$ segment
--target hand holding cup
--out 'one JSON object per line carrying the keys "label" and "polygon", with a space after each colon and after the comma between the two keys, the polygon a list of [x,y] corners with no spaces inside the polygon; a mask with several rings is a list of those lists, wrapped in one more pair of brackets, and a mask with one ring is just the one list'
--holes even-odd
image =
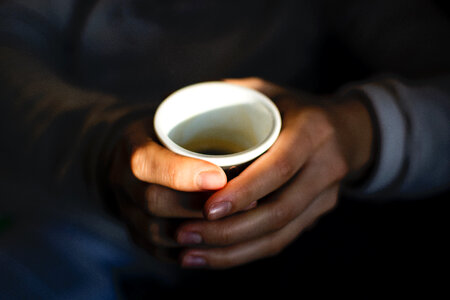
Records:
{"label": "hand holding cup", "polygon": [[[369,163],[372,140],[372,126],[370,117],[365,107],[358,99],[349,98],[339,102],[328,101],[332,97],[319,97],[297,91],[292,91],[257,78],[227,81],[231,83],[255,89],[275,100],[283,116],[283,127],[277,139],[273,145],[223,188],[214,193],[205,204],[204,210],[208,220],[193,220],[183,223],[178,230],[177,241],[187,246],[181,257],[181,264],[186,267],[228,268],[278,254],[321,217],[336,206],[341,182],[349,173],[356,174]],[[252,210],[247,208],[256,202],[259,203]]]}

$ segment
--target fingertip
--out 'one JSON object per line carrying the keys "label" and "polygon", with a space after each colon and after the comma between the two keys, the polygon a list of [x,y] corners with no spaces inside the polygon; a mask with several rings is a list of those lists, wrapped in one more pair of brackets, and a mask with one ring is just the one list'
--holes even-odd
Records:
{"label": "fingertip", "polygon": [[221,172],[217,170],[209,170],[207,171],[203,171],[198,174],[196,180],[197,185],[200,189],[205,190],[216,190],[222,188],[226,185],[227,181],[227,177],[223,171]]}
{"label": "fingertip", "polygon": [[187,268],[205,268],[209,265],[205,257],[198,253],[192,252],[190,253],[185,253],[181,255],[180,259],[180,263],[182,267]]}
{"label": "fingertip", "polygon": [[232,210],[233,204],[229,201],[222,201],[220,202],[214,203],[210,205],[206,208],[205,213],[207,219],[211,221],[220,219],[228,215],[229,215]]}

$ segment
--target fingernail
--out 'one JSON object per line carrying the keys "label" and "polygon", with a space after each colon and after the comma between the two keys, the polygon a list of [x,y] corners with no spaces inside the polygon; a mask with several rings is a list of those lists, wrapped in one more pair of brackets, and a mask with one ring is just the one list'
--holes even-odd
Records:
{"label": "fingernail", "polygon": [[202,243],[203,240],[201,235],[197,233],[193,232],[180,232],[177,237],[177,239],[178,243],[183,244],[198,244]]}
{"label": "fingernail", "polygon": [[213,220],[221,218],[227,215],[231,210],[232,206],[231,202],[227,201],[223,202],[221,202],[213,204],[209,209],[208,212],[208,219]]}
{"label": "fingernail", "polygon": [[225,182],[223,174],[220,173],[216,171],[204,171],[206,172],[201,172],[198,176],[197,180],[197,184],[201,189],[210,190],[218,189],[224,186]]}
{"label": "fingernail", "polygon": [[187,255],[183,257],[182,262],[182,266],[189,267],[203,267],[207,265],[205,258],[199,256]]}

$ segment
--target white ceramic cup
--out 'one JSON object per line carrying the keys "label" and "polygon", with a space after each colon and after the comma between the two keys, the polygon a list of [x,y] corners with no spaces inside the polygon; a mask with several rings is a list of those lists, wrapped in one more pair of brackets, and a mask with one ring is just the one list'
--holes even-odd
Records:
{"label": "white ceramic cup", "polygon": [[[278,137],[281,127],[281,117],[276,105],[266,96],[255,90],[236,85],[223,82],[204,82],[185,87],[173,93],[160,104],[155,114],[154,121],[154,126],[156,133],[162,144],[174,152],[182,155],[208,161],[225,169],[245,164],[255,159],[271,147]],[[209,148],[218,148],[231,146],[232,149],[226,149],[227,153],[212,154],[209,150],[205,151],[200,151],[192,148],[204,146],[205,150]]]}

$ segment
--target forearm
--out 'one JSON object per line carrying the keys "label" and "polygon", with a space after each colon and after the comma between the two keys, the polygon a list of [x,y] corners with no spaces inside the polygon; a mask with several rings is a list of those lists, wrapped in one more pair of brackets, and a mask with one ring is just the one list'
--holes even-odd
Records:
{"label": "forearm", "polygon": [[14,49],[3,47],[0,50],[0,102],[3,126],[2,138],[4,142],[3,146],[12,157],[9,160],[14,168],[23,172],[24,176],[53,183],[63,181],[67,178],[86,178],[90,183],[94,183],[94,174],[100,166],[108,147],[116,133],[122,125],[145,111],[139,107],[126,104],[109,95],[80,89],[65,82],[46,66],[31,56]]}

